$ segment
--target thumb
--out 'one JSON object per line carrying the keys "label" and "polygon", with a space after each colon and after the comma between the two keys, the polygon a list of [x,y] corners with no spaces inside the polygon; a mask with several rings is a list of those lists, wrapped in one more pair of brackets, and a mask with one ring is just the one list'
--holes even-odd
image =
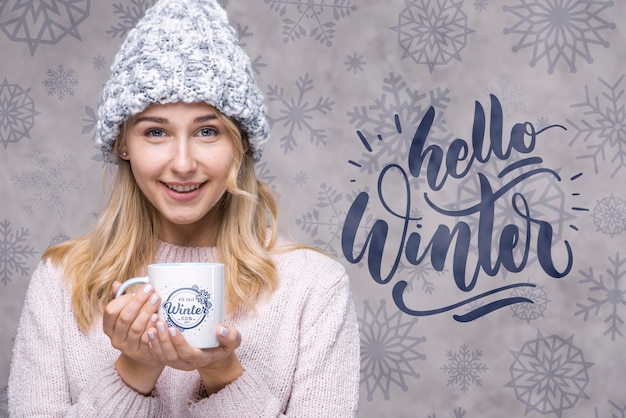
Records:
{"label": "thumb", "polygon": [[220,325],[217,329],[217,337],[220,343],[221,347],[228,351],[233,351],[238,348],[241,343],[241,334],[235,328],[225,325]]}
{"label": "thumb", "polygon": [[117,291],[121,285],[122,284],[118,281],[114,281],[111,288],[111,299],[115,299],[115,298]]}

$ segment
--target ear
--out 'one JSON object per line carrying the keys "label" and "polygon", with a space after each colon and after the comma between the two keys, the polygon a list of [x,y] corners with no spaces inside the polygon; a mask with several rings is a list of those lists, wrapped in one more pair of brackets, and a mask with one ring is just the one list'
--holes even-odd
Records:
{"label": "ear", "polygon": [[127,147],[126,145],[123,146],[119,148],[118,153],[119,158],[125,160],[129,160],[128,152]]}
{"label": "ear", "polygon": [[247,135],[244,135],[242,139],[243,139],[243,144],[242,142],[244,154],[247,154],[250,150],[250,146],[249,141]]}

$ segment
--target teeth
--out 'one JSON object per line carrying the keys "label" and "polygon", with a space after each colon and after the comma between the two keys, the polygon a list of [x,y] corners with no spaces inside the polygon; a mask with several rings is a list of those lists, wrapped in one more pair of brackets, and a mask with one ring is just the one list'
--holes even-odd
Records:
{"label": "teeth", "polygon": [[167,187],[177,192],[189,192],[197,189],[201,186],[199,184],[195,185],[188,185],[184,186],[180,185],[172,185],[168,184]]}

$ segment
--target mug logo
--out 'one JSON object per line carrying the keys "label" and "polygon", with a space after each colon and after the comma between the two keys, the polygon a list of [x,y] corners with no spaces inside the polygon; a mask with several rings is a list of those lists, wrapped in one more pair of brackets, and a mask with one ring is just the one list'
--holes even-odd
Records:
{"label": "mug logo", "polygon": [[167,321],[168,326],[174,326],[182,331],[194,328],[200,325],[209,312],[212,306],[211,297],[209,292],[195,285],[191,287],[180,288],[172,292],[169,296],[166,301],[162,303],[162,307],[167,316]]}

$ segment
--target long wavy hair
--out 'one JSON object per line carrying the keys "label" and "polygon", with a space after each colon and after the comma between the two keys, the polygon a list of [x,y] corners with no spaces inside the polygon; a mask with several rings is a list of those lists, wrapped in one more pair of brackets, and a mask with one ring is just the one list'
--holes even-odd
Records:
{"label": "long wavy hair", "polygon": [[[117,167],[109,198],[92,231],[86,235],[52,246],[43,254],[43,258],[63,267],[64,277],[70,289],[72,304],[78,324],[83,331],[88,331],[111,298],[111,287],[114,281],[123,282],[129,278],[145,274],[147,264],[154,262],[160,233],[155,209],[142,193],[135,180],[128,161],[117,159]],[[248,149],[246,135],[234,122],[214,108],[216,115],[225,124],[227,132],[234,144],[234,162],[228,175],[226,191],[216,206],[220,216],[220,221],[216,243],[218,258],[225,266],[227,308],[231,311],[241,306],[254,310],[257,299],[271,295],[277,286],[277,272],[270,255],[275,245],[277,233],[277,203],[271,189],[256,176],[252,154]],[[125,125],[122,125],[111,155],[117,158],[118,152],[125,142]]]}

